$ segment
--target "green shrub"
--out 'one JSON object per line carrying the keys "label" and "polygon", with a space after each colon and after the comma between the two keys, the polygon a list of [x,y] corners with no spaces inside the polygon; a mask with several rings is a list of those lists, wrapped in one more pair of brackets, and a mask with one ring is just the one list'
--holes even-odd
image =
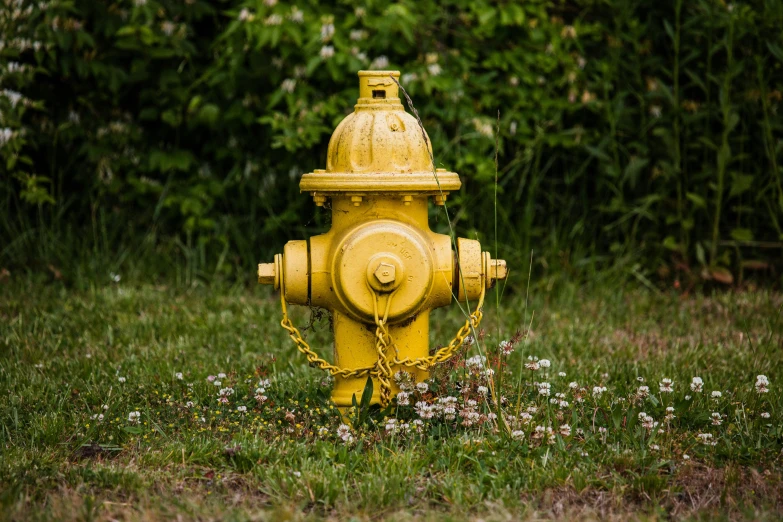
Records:
{"label": "green shrub", "polygon": [[328,137],[357,98],[357,69],[398,69],[434,142],[436,162],[461,173],[465,186],[449,206],[460,233],[495,238],[495,127],[499,127],[497,189],[498,248],[523,274],[532,248],[537,272],[557,266],[566,276],[611,265],[641,277],[657,269],[663,276],[676,270],[721,280],[779,260],[783,237],[783,186],[779,155],[783,3],[768,1],[725,5],[718,0],[653,4],[638,1],[440,2],[369,2],[359,9],[342,2],[213,1],[31,2],[20,0],[0,14],[4,39],[0,125],[1,179],[0,266],[40,268],[54,263],[72,276],[91,263],[94,270],[137,264],[150,272],[170,270],[154,258],[188,266],[187,279],[218,273],[251,275],[253,263],[279,249],[285,240],[309,236],[328,226],[328,217],[298,192],[298,176],[323,165]]}

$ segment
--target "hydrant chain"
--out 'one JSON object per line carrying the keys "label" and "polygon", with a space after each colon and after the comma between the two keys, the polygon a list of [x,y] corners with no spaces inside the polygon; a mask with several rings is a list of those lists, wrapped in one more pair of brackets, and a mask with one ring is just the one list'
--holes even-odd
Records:
{"label": "hydrant chain", "polygon": [[295,344],[300,352],[305,355],[310,365],[329,372],[332,376],[351,377],[362,377],[369,374],[379,380],[381,394],[381,406],[386,407],[391,401],[392,365],[428,370],[436,364],[448,361],[460,347],[471,331],[478,328],[483,317],[482,309],[484,304],[485,288],[482,277],[481,293],[475,311],[471,314],[452,340],[444,347],[436,351],[435,355],[413,359],[408,358],[400,359],[395,356],[393,360],[389,360],[388,350],[394,343],[386,323],[393,293],[388,295],[383,318],[378,316],[378,295],[373,291],[376,329],[376,352],[379,358],[374,365],[354,369],[340,368],[319,357],[302,337],[300,331],[293,325],[288,316],[284,288],[281,288],[282,327],[289,332],[289,336]]}

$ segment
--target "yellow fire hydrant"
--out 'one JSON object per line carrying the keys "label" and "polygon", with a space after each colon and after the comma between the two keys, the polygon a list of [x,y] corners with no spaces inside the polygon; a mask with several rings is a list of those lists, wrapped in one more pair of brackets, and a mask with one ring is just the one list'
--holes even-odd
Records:
{"label": "yellow fire hydrant", "polygon": [[[428,199],[432,197],[436,205],[444,205],[448,194],[462,186],[458,174],[433,167],[430,142],[415,118],[404,111],[398,93],[399,71],[359,71],[360,96],[353,112],[336,127],[328,147],[326,169],[302,175],[300,190],[311,194],[317,206],[331,207],[332,223],[329,232],[303,240],[289,241],[272,263],[258,265],[258,283],[271,284],[281,291],[284,328],[312,365],[328,371],[335,377],[332,399],[339,408],[351,406],[353,396],[360,397],[370,374],[374,383],[373,404],[387,405],[399,391],[393,376],[399,369],[411,373],[417,382],[427,379],[430,366],[450,358],[480,321],[485,290],[507,275],[505,260],[493,260],[488,252],[482,252],[478,241],[460,238],[453,242],[449,236],[431,232],[428,223]],[[286,303],[325,308],[332,313],[334,337],[334,364],[317,356],[287,317]],[[429,355],[429,310],[450,304],[453,296],[476,309],[448,345]]]}

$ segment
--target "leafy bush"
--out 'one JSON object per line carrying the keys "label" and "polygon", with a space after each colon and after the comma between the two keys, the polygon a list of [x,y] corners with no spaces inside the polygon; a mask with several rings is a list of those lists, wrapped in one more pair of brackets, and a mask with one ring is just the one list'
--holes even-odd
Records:
{"label": "leafy bush", "polygon": [[141,0],[114,2],[69,1],[33,2],[19,0],[0,13],[4,41],[0,125],[2,218],[0,265],[36,267],[54,263],[72,274],[97,257],[116,267],[136,261],[150,271],[148,257],[188,262],[187,279],[211,273],[252,273],[252,263],[280,248],[284,240],[308,236],[327,226],[328,215],[315,211],[309,198],[298,193],[298,176],[323,165],[329,135],[357,98],[357,69],[398,69],[433,140],[437,163],[461,173],[465,185],[450,207],[460,233],[495,238],[495,211],[501,253],[517,266],[524,267],[534,247],[537,271],[556,265],[570,274],[592,267],[617,266],[642,278],[655,269],[665,276],[675,270],[725,281],[748,268],[764,268],[778,259],[783,239],[783,186],[779,154],[783,3],[758,1],[735,5],[713,0],[652,4],[630,0],[509,2],[367,2],[362,8],[339,2],[290,4],[274,1]]}

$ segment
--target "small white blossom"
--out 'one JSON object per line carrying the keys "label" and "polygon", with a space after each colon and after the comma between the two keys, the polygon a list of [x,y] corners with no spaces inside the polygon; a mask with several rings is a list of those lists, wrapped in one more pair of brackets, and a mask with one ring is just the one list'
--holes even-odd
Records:
{"label": "small white blossom", "polygon": [[334,56],[335,52],[333,46],[328,46],[328,45],[322,47],[319,53],[319,56],[323,59],[328,59]]}
{"label": "small white blossom", "polygon": [[488,391],[488,388],[485,386],[478,386],[477,388],[477,392],[481,395],[487,395]]}
{"label": "small white blossom", "polygon": [[567,376],[566,372],[562,372],[562,371],[558,373],[558,376],[562,378]]}
{"label": "small white blossom", "polygon": [[264,24],[268,26],[278,26],[282,24],[283,20],[282,16],[278,14],[272,14],[264,20]]}
{"label": "small white blossom", "polygon": [[551,366],[551,362],[547,359],[541,359],[539,362],[540,367],[543,368],[548,368]]}
{"label": "small white blossom", "polygon": [[284,92],[289,93],[293,93],[295,89],[297,83],[295,79],[287,78],[281,83],[281,90]]}
{"label": "small white blossom", "polygon": [[603,393],[607,391],[606,387],[595,386],[597,387],[593,387],[592,394],[595,398],[600,398]]}
{"label": "small white blossom", "polygon": [[301,10],[294,6],[294,7],[291,8],[291,11],[289,15],[289,18],[292,22],[297,23],[302,23],[304,20],[304,14]]}
{"label": "small white blossom", "polygon": [[374,59],[370,65],[370,68],[376,70],[383,70],[388,68],[389,62],[388,58],[384,55],[380,55]]}
{"label": "small white blossom", "polygon": [[762,412],[760,415],[761,417],[765,419],[769,419],[770,417],[770,413],[766,412]]}
{"label": "small white blossom", "polygon": [[511,437],[516,440],[522,440],[526,437],[524,431],[520,430],[516,430],[511,432]]}
{"label": "small white blossom", "polygon": [[427,392],[429,388],[427,383],[423,382],[419,382],[421,383],[416,384],[416,388],[419,393],[423,394]]}
{"label": "small white blossom", "polygon": [[175,378],[178,380],[183,380],[183,374],[182,372],[178,372],[176,373],[175,374]]}
{"label": "small white blossom", "polygon": [[693,392],[698,393],[702,392],[703,388],[703,380],[699,377],[693,377],[690,387]]}
{"label": "small white blossom", "polygon": [[766,375],[758,375],[756,380],[755,387],[757,393],[767,393],[769,390],[769,381]]}
{"label": "small white blossom", "polygon": [[397,394],[397,402],[398,406],[407,406],[410,404],[409,397],[409,393],[402,391]]}
{"label": "small white blossom", "polygon": [[512,353],[514,351],[514,347],[512,343],[510,341],[504,340],[499,343],[499,347],[500,353],[504,355],[508,355]]}
{"label": "small white blossom", "polygon": [[245,406],[238,406],[237,409],[237,411],[241,413],[245,413],[247,411],[247,407]]}
{"label": "small white blossom", "polygon": [[711,415],[712,424],[718,426],[722,424],[722,415],[718,412],[713,412]]}
{"label": "small white blossom", "polygon": [[673,392],[673,384],[672,380],[668,378],[664,378],[659,384],[659,388],[661,393],[669,393]]}
{"label": "small white blossom", "polygon": [[128,416],[128,422],[133,423],[138,423],[140,418],[140,412],[138,411],[131,411]]}
{"label": "small white blossom", "polygon": [[722,397],[722,393],[721,392],[716,390],[711,392],[711,397],[714,399],[718,399]]}
{"label": "small white blossom", "polygon": [[327,42],[331,40],[335,32],[335,28],[333,23],[326,23],[321,26],[320,34],[322,42]]}
{"label": "small white blossom", "polygon": [[255,15],[248,10],[247,8],[243,8],[240,12],[237,18],[240,22],[251,21],[255,18]]}
{"label": "small white blossom", "polygon": [[567,437],[571,435],[571,428],[569,424],[564,424],[560,426],[559,431],[562,437]]}
{"label": "small white blossom", "polygon": [[579,386],[577,382],[574,381],[569,383],[569,388],[572,390],[576,390],[578,387]]}
{"label": "small white blossom", "polygon": [[125,383],[126,382],[126,378],[121,376],[122,377],[118,377],[118,381],[121,383]]}

